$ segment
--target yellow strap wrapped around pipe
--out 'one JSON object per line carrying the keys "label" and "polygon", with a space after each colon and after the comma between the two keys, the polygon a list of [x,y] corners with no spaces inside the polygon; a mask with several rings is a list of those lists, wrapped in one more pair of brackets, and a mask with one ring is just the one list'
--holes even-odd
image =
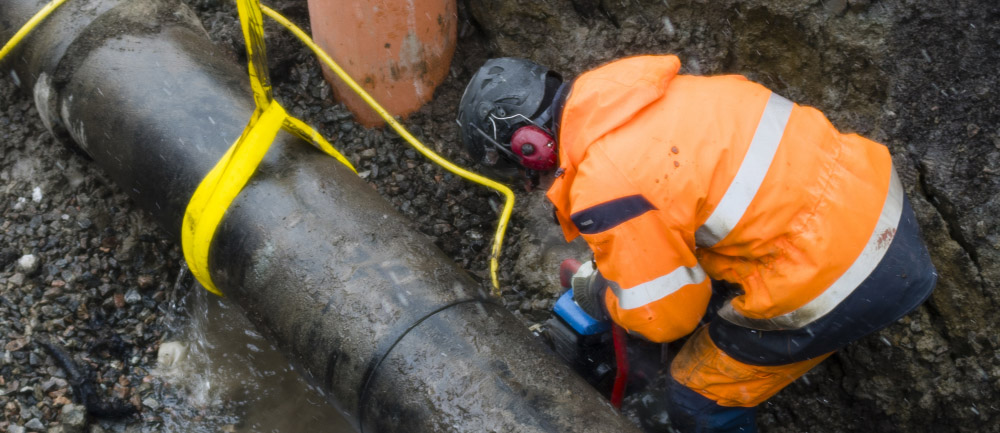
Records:
{"label": "yellow strap wrapped around pipe", "polygon": [[13,37],[0,48],[0,61],[15,48],[14,47],[36,27],[41,22],[50,14],[67,0],[54,0],[47,4],[16,32]]}
{"label": "yellow strap wrapped around pipe", "polygon": [[287,114],[280,104],[274,103],[260,116],[252,121],[243,135],[226,153],[202,181],[189,202],[183,219],[181,235],[184,255],[190,269],[206,289],[215,294],[222,295],[211,279],[209,272],[209,249],[217,227],[229,206],[250,179],[282,125]]}
{"label": "yellow strap wrapped around pipe", "polygon": [[181,237],[184,256],[192,273],[207,290],[217,295],[223,295],[211,279],[209,265],[209,250],[217,228],[227,209],[255,172],[277,134],[282,128],[312,143],[326,153],[356,171],[347,159],[335,149],[316,131],[300,120],[289,115],[273,98],[266,66],[266,54],[263,36],[262,14],[257,0],[238,0],[237,4],[244,36],[247,42],[248,70],[256,108],[247,126],[240,137],[199,184],[186,209],[182,224]]}
{"label": "yellow strap wrapped around pipe", "polygon": [[288,115],[284,120],[283,128],[287,131],[292,133],[302,139],[310,142],[316,147],[339,161],[348,167],[354,172],[358,173],[354,166],[320,134],[308,125],[295,117]]}

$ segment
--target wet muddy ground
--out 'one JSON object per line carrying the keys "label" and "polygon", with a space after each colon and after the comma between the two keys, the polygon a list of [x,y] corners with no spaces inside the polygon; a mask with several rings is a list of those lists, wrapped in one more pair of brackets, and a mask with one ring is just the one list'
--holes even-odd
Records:
{"label": "wet muddy ground", "polygon": [[[459,3],[459,44],[448,80],[437,90],[435,100],[405,122],[417,137],[460,165],[469,165],[459,146],[454,110],[468,76],[489,56],[527,56],[571,75],[619,56],[648,52],[678,52],[688,74],[743,73],[789,97],[825,110],[838,127],[883,141],[891,148],[942,277],[932,301],[899,323],[835,355],[763,406],[759,420],[763,431],[1000,431],[1000,358],[996,311],[1000,290],[1000,197],[1000,83],[995,73],[1000,62],[1000,6],[988,1],[954,1],[925,5],[912,2],[845,1],[799,2],[729,1],[707,4],[695,1],[497,0]],[[229,312],[222,307],[192,306],[198,295],[183,276],[180,250],[172,241],[86,158],[56,142],[39,121],[30,97],[6,75],[0,78],[0,392],[1,431],[270,431],[247,413],[261,411],[258,375],[281,370],[281,362],[254,367],[230,382],[233,394],[199,401],[196,386],[167,378],[157,366],[157,351],[163,341],[190,340],[200,313],[223,319]],[[488,277],[486,260],[500,197],[456,178],[426,161],[389,130],[364,130],[335,101],[309,53],[277,26],[268,26],[270,66],[278,98],[288,110],[312,124],[352,160],[363,177],[455,261],[484,282]],[[526,325],[544,320],[558,290],[522,263],[546,243],[524,230],[535,218],[519,208],[509,231],[501,276],[504,304],[524,317]],[[55,357],[36,342],[54,341],[86,371],[99,398],[132,406],[139,413],[118,419],[87,419]],[[187,0],[216,42],[241,58],[244,48],[233,6],[219,0]],[[304,1],[282,1],[272,5],[298,24],[308,20]],[[252,358],[265,343],[247,334],[234,357]],[[310,424],[274,426],[278,431],[313,431]],[[222,373],[207,366],[203,372],[214,378]]]}

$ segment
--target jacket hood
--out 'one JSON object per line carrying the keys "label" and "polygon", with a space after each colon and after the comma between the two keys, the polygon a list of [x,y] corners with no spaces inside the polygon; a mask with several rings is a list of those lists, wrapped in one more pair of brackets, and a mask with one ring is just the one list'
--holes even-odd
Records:
{"label": "jacket hood", "polygon": [[559,138],[560,168],[555,181],[547,194],[557,209],[557,214],[567,240],[571,240],[579,234],[567,214],[570,207],[569,191],[578,167],[590,146],[608,133],[629,122],[636,114],[655,101],[663,97],[672,78],[677,75],[681,65],[679,59],[673,55],[637,56],[615,61],[582,74],[574,81],[560,119]]}

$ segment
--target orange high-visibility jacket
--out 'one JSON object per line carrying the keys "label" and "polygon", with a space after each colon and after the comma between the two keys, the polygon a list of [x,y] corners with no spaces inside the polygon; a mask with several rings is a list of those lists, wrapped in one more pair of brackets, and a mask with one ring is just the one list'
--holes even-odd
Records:
{"label": "orange high-visibility jacket", "polygon": [[610,315],[618,324],[655,342],[671,341],[691,333],[704,313],[711,293],[709,277],[739,284],[744,292],[719,311],[725,319],[756,329],[796,329],[828,313],[860,283],[880,261],[894,233],[901,209],[903,196],[887,147],[854,134],[840,134],[819,110],[797,105],[740,76],[705,77],[677,75],[681,63],[676,56],[641,56],[619,60],[583,74],[573,84],[562,113],[559,133],[560,169],[548,193],[568,241],[581,234],[592,248],[599,271],[611,282],[605,300]]}

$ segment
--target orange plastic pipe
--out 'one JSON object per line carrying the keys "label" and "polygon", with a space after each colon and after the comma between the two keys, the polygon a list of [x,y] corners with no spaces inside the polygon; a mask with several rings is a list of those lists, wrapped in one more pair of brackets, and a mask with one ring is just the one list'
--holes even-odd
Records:
{"label": "orange plastic pipe", "polygon": [[[432,98],[434,90],[447,76],[456,43],[457,18],[455,0],[308,0],[313,38],[337,63],[391,114],[405,117],[417,110]],[[324,75],[333,87],[335,96],[353,112],[358,122],[368,127],[382,125],[383,119],[324,65]]]}

